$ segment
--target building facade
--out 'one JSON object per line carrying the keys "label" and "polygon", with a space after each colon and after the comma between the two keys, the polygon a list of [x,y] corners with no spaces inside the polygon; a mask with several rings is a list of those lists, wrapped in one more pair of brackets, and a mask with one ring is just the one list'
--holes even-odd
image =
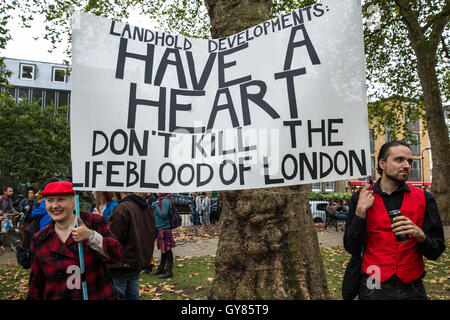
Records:
{"label": "building facade", "polygon": [[63,64],[51,63],[9,58],[5,58],[6,69],[12,73],[8,80],[11,87],[2,87],[1,90],[14,98],[17,103],[23,99],[30,101],[40,101],[41,106],[52,106],[57,110],[59,106],[70,105],[71,75],[70,77],[70,67]]}
{"label": "building facade", "polygon": [[[408,125],[408,129],[412,132],[410,143],[413,159],[407,184],[430,189],[432,178],[432,166],[430,144],[428,134],[421,121],[417,121]],[[312,184],[312,192],[318,192],[328,193],[335,192],[354,192],[366,184],[366,179],[358,179],[353,180],[345,180],[329,182],[316,183]],[[369,128],[370,144],[371,167],[370,178],[374,181],[381,177],[376,171],[378,151],[384,143],[392,141],[391,131],[388,128],[385,133],[376,135],[373,128]],[[405,117],[404,121],[409,122]],[[402,139],[401,135],[398,139]]]}
{"label": "building facade", "polygon": [[[429,141],[428,132],[425,130],[421,121],[417,121],[408,125],[408,129],[412,132],[411,139],[407,142],[410,144],[413,158],[407,184],[419,187],[430,188],[432,179],[432,167],[430,143]],[[393,141],[390,129],[386,130],[385,134],[378,135],[375,139],[375,134],[373,129],[369,129],[370,139],[371,165],[372,168],[371,177],[374,181],[380,177],[376,170],[378,151],[384,143]],[[344,192],[354,191],[366,184],[366,179],[362,179],[360,180],[348,180],[346,183]]]}

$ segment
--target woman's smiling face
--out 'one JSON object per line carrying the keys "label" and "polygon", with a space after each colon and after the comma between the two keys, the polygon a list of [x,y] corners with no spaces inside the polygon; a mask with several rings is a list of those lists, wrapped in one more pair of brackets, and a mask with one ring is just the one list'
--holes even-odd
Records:
{"label": "woman's smiling face", "polygon": [[61,223],[65,221],[69,218],[71,218],[75,208],[75,201],[73,196],[67,195],[52,195],[45,198],[46,206],[47,211],[51,218],[56,222]]}

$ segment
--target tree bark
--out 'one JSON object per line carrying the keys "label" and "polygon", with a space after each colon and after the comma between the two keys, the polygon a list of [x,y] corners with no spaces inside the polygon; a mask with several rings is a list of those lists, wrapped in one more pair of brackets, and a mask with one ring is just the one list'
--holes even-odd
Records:
{"label": "tree bark", "polygon": [[215,277],[209,295],[211,299],[328,299],[328,292],[323,264],[319,249],[319,244],[310,212],[307,194],[309,190],[307,186],[222,192],[220,202],[224,205],[219,224],[221,229],[216,257]]}
{"label": "tree bark", "polygon": [[445,224],[450,224],[450,185],[447,180],[450,175],[450,143],[448,135],[448,130],[444,120],[443,107],[434,63],[435,57],[435,53],[429,52],[417,53],[419,74],[421,84],[424,96],[424,101],[426,113],[427,130],[429,135],[433,164],[432,193],[438,205],[439,211],[442,219]]}
{"label": "tree bark", "polygon": [[403,0],[396,0],[402,19],[408,30],[408,37],[410,41],[417,58],[418,73],[422,89],[426,114],[426,120],[429,137],[433,163],[433,169],[432,192],[437,203],[442,220],[446,224],[450,224],[450,184],[446,181],[450,175],[450,141],[444,115],[440,89],[436,72],[437,57],[436,57],[438,44],[442,33],[449,20],[449,12],[450,6],[448,2],[442,10],[431,23],[427,26],[431,31],[427,38],[425,31],[420,25],[417,19],[417,15],[412,10],[407,1]]}
{"label": "tree bark", "polygon": [[[209,293],[209,299],[328,299],[328,291],[323,263],[307,197],[309,186],[295,186],[291,187],[221,192],[220,199],[223,209],[219,223],[220,231],[215,268],[215,277]],[[211,20],[211,33],[213,38],[221,38],[238,32],[269,19],[270,15],[271,1],[263,0],[207,0],[206,3]]]}

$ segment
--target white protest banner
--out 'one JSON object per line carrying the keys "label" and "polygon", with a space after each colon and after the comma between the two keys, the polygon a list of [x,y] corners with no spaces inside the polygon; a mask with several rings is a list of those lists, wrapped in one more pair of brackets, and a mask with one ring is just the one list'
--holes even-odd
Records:
{"label": "white protest banner", "polygon": [[73,17],[73,70],[71,116],[72,169],[74,186],[76,190],[93,190],[151,192],[179,192],[244,189],[282,186],[365,177],[371,173],[364,61],[361,4],[356,0],[328,0],[264,22],[249,29],[223,39],[192,39],[117,22],[77,12]]}

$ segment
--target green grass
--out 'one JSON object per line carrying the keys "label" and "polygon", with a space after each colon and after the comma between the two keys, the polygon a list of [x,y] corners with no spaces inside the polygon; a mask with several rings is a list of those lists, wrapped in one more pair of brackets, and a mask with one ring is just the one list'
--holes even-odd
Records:
{"label": "green grass", "polygon": [[[142,273],[139,281],[141,300],[162,300],[195,299],[203,300],[207,298],[209,289],[214,276],[214,257],[174,257],[174,277],[170,279],[160,279],[156,276]],[[450,240],[446,239],[446,245],[447,249],[437,261],[432,261],[425,259],[425,267],[427,274],[424,281],[429,299],[436,300],[450,300],[450,283],[449,252]],[[329,291],[332,299],[342,299],[341,292],[342,280],[345,268],[351,256],[341,247],[320,248],[323,257]],[[1,265],[0,270],[0,300],[26,299],[29,271],[13,265]]]}

